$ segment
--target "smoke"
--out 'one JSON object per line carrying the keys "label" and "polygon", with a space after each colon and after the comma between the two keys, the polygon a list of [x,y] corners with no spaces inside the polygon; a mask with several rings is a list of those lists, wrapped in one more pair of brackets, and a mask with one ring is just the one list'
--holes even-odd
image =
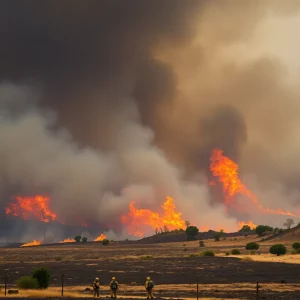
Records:
{"label": "smoke", "polygon": [[[174,197],[176,205],[186,218],[196,224],[214,227],[216,222],[233,229],[236,213],[230,218],[223,209],[220,193],[213,193],[207,188],[210,175],[208,171],[210,151],[216,147],[223,149],[225,154],[239,163],[241,172],[249,188],[259,195],[261,202],[270,205],[295,207],[300,204],[298,181],[300,177],[297,155],[300,147],[297,129],[299,118],[299,88],[296,83],[300,74],[289,69],[299,61],[289,62],[289,56],[280,47],[270,48],[275,39],[290,43],[295,37],[286,38],[286,30],[278,30],[273,38],[269,24],[285,24],[287,29],[290,18],[298,25],[300,4],[296,1],[230,1],[222,2],[169,0],[159,1],[68,1],[27,1],[23,3],[12,0],[0,3],[1,41],[0,58],[1,64],[0,79],[3,83],[0,89],[0,102],[1,118],[0,137],[4,145],[0,150],[1,205],[5,205],[16,194],[48,193],[51,197],[53,209],[67,222],[75,222],[79,218],[101,224],[106,228],[121,232],[120,215],[127,211],[129,201],[135,200],[142,207],[159,210],[166,194]],[[261,218],[252,213],[248,217],[259,223]]]}

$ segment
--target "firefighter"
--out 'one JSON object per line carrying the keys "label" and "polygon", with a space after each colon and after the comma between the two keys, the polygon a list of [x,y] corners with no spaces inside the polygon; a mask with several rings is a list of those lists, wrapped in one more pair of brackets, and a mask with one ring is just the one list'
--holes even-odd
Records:
{"label": "firefighter", "polygon": [[100,286],[99,279],[100,278],[95,278],[95,281],[94,281],[92,286],[94,291],[94,297],[97,297],[95,296],[99,297]]}
{"label": "firefighter", "polygon": [[110,282],[111,298],[115,298],[115,299],[117,298],[116,295],[119,285],[118,282],[117,282],[115,277],[112,277],[112,281]]}
{"label": "firefighter", "polygon": [[147,277],[146,279],[145,286],[147,293],[147,299],[151,298],[152,299],[153,299],[153,295],[152,291],[155,285],[153,281],[149,278],[151,277]]}

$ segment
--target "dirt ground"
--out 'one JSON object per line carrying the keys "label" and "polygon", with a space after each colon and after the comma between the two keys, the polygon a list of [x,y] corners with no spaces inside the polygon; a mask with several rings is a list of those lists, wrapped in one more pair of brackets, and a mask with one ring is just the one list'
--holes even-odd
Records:
{"label": "dirt ground", "polygon": [[[152,277],[156,284],[156,296],[163,297],[189,298],[196,297],[196,288],[197,276],[199,283],[199,297],[225,299],[256,299],[256,282],[260,282],[261,299],[300,299],[300,255],[290,255],[278,257],[266,254],[269,247],[269,243],[261,244],[260,254],[248,255],[244,249],[245,239],[217,242],[207,240],[205,248],[199,248],[199,242],[174,243],[168,244],[136,245],[112,244],[106,247],[99,244],[71,244],[39,247],[8,249],[0,249],[0,283],[4,283],[4,277],[6,273],[9,285],[13,287],[16,280],[22,276],[31,274],[34,268],[43,266],[49,268],[51,275],[51,288],[59,291],[61,283],[61,275],[65,273],[65,285],[66,291],[76,293],[82,296],[90,297],[91,291],[83,292],[86,288],[90,287],[94,278],[99,276],[102,287],[102,298],[108,294],[107,286],[112,276],[116,276],[121,285],[120,294],[124,296],[144,296],[144,279],[148,276]],[[198,256],[200,251],[211,249],[217,253],[217,257],[208,257]],[[225,252],[229,251],[234,248],[240,248],[242,255],[237,257],[225,256]]]}

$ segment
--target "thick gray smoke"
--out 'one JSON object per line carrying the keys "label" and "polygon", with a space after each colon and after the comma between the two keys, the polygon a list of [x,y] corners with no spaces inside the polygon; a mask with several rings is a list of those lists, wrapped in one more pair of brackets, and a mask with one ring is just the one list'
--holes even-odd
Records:
{"label": "thick gray smoke", "polygon": [[[276,23],[298,16],[300,6],[297,1],[203,1],[183,0],[76,1],[10,1],[0,2],[1,38],[0,59],[1,63],[0,76],[2,83],[0,90],[1,120],[0,137],[4,146],[0,148],[1,206],[7,205],[13,195],[43,193],[51,195],[53,209],[67,222],[76,222],[79,218],[121,231],[120,216],[127,211],[129,202],[134,199],[143,207],[158,210],[166,195],[172,195],[184,218],[201,225],[234,229],[236,218],[254,219],[254,214],[229,216],[223,211],[221,194],[208,192],[210,150],[216,147],[223,149],[225,154],[239,163],[243,177],[250,188],[256,193],[263,204],[271,207],[295,210],[299,202],[299,168],[296,162],[299,148],[296,128],[299,122],[299,89],[288,75],[289,71],[280,57],[264,54],[264,42],[269,33],[259,34],[270,20]],[[285,34],[279,31],[277,38]]]}

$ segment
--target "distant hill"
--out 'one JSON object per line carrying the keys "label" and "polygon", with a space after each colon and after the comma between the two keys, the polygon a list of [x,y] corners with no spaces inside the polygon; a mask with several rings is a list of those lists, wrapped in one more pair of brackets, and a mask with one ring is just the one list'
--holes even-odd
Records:
{"label": "distant hill", "polygon": [[289,230],[285,230],[283,234],[279,235],[274,235],[267,238],[267,240],[270,240],[278,242],[300,242],[300,223],[299,225]]}

